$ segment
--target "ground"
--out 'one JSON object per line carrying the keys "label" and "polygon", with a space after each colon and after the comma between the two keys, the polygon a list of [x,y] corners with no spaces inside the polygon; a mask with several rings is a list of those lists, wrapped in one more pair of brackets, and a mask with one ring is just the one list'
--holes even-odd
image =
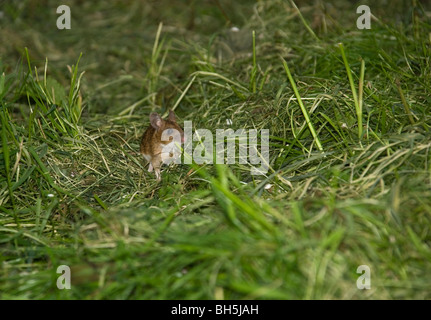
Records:
{"label": "ground", "polygon": [[[428,1],[404,0],[368,2],[371,13],[370,29],[358,29],[356,8],[366,2],[346,1],[186,1],[62,1],[71,10],[71,29],[57,29],[57,1],[0,1],[0,85],[1,113],[0,184],[0,298],[5,299],[431,299],[431,170],[430,166],[431,6]],[[269,129],[269,171],[264,175],[251,175],[249,164],[180,164],[162,169],[162,181],[158,183],[139,152],[140,137],[148,125],[150,112],[164,113],[174,108],[179,122],[192,121],[194,129]],[[57,267],[64,265],[71,269],[71,290],[57,288]]]}

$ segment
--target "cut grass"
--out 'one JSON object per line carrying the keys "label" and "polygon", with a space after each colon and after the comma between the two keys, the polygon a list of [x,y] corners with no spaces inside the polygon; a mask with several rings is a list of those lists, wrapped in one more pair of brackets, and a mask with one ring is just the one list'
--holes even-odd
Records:
{"label": "cut grass", "polygon": [[[343,1],[324,3],[268,1],[244,3],[189,6],[160,4],[128,1],[127,5],[100,3],[72,4],[71,11],[80,10],[67,34],[47,27],[39,21],[55,21],[48,11],[29,0],[24,5],[8,4],[0,24],[0,39],[10,38],[14,45],[0,48],[1,149],[0,155],[0,299],[430,299],[431,224],[430,109],[429,9],[415,3],[416,15],[408,15],[408,1],[396,0],[390,8],[374,4],[371,9],[377,20],[368,31],[355,30],[356,8]],[[139,141],[151,110],[164,114],[168,108],[174,109],[180,121],[193,121],[193,129],[270,129],[270,169],[266,175],[252,177],[249,164],[185,165],[164,168],[160,185],[147,171],[139,152]],[[72,290],[59,290],[56,286],[58,265],[70,265],[72,272]],[[356,288],[357,267],[364,264],[371,268],[371,290],[360,290]],[[224,30],[227,22],[240,31]],[[344,43],[341,51],[334,43]]]}

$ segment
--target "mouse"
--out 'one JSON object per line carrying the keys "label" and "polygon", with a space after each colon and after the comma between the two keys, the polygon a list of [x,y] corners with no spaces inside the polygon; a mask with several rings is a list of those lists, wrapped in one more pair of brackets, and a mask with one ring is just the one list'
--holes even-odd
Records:
{"label": "mouse", "polygon": [[154,112],[149,115],[150,124],[142,136],[140,146],[140,152],[149,163],[148,173],[154,171],[157,181],[161,182],[161,168],[162,164],[169,164],[178,159],[181,155],[181,151],[180,147],[184,142],[184,132],[181,126],[178,125],[174,111],[169,110],[168,118],[164,119],[156,112]]}

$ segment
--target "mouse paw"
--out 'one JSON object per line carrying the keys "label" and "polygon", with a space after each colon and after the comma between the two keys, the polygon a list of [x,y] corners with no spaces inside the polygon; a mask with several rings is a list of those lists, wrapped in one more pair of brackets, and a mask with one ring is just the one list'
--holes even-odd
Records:
{"label": "mouse paw", "polygon": [[157,170],[156,168],[155,172],[157,181],[160,182],[161,180],[161,174],[160,169]]}

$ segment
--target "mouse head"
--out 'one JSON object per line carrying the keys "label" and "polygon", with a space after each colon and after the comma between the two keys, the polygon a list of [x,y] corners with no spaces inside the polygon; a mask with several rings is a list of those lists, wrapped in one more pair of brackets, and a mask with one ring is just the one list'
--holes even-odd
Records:
{"label": "mouse head", "polygon": [[182,144],[184,141],[184,132],[182,128],[177,124],[176,119],[175,113],[170,109],[169,114],[167,119],[162,119],[158,113],[154,112],[150,114],[150,122],[152,127],[156,130],[155,135],[157,140],[158,140],[163,144],[167,144],[178,138],[178,142],[180,139]]}

